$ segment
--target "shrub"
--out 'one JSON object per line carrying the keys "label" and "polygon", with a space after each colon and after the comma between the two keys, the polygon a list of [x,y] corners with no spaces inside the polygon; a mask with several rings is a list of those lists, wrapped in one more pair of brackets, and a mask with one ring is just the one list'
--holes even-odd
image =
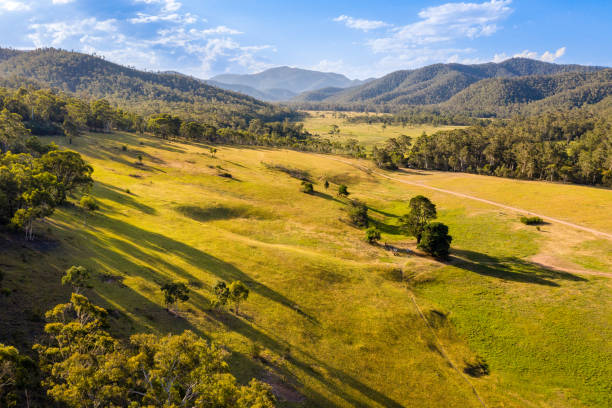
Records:
{"label": "shrub", "polygon": [[347,210],[351,223],[358,227],[368,227],[369,223],[368,216],[368,209],[366,205],[362,202],[358,200],[351,200]]}
{"label": "shrub", "polygon": [[349,194],[348,189],[346,185],[342,184],[338,186],[338,196],[343,197],[348,197],[350,193]]}
{"label": "shrub", "polygon": [[381,239],[381,235],[379,230],[374,227],[371,227],[366,230],[366,239],[368,243],[373,244]]}
{"label": "shrub", "polygon": [[449,229],[445,224],[438,222],[434,222],[426,225],[424,228],[420,241],[417,246],[418,248],[435,257],[443,259],[447,259],[449,254],[450,244],[453,238],[448,233]]}
{"label": "shrub", "polygon": [[307,181],[302,181],[301,186],[301,191],[307,194],[310,194],[314,192],[314,188],[312,183]]}
{"label": "shrub", "polygon": [[520,219],[521,222],[526,225],[540,225],[544,223],[543,219],[537,216],[528,217],[523,215]]}

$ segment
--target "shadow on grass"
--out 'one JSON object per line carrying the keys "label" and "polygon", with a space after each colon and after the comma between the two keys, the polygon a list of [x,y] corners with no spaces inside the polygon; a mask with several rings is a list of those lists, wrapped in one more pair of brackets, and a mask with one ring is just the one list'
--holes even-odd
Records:
{"label": "shadow on grass", "polygon": [[148,215],[155,215],[156,211],[155,209],[139,202],[131,195],[120,189],[114,186],[100,182],[96,182],[94,188],[94,193],[96,197],[110,200],[124,206],[129,207],[142,212]]}
{"label": "shadow on grass", "polygon": [[588,281],[580,276],[561,271],[549,269],[528,261],[514,257],[494,257],[484,254],[467,250],[455,249],[451,249],[452,253],[450,263],[455,266],[481,275],[494,277],[504,280],[527,283],[537,284],[556,287],[561,286],[556,281],[562,280],[573,281]]}
{"label": "shadow on grass", "polygon": [[380,232],[391,235],[402,235],[402,231],[400,226],[388,224],[376,219],[372,218],[369,219],[370,226],[377,228]]}
{"label": "shadow on grass", "polygon": [[[227,313],[212,312],[207,314],[221,323],[231,330],[237,332],[255,342],[280,355],[287,354],[287,350],[291,351],[287,359],[295,366],[323,385],[333,393],[337,395],[353,407],[367,407],[372,406],[357,399],[339,387],[337,383],[346,384],[358,392],[382,406],[392,408],[400,408],[402,405],[343,371],[327,364],[301,349],[291,346],[285,342],[281,342],[234,315]],[[309,393],[314,392],[315,398],[325,402],[325,407],[334,407],[339,406],[309,389]],[[328,374],[325,376],[302,359],[297,357],[301,355],[314,362],[316,366],[321,368]],[[328,376],[334,377],[331,381]]]}
{"label": "shadow on grass", "polygon": [[336,202],[342,204],[346,204],[345,202],[339,199],[338,198],[324,192],[319,191],[315,191],[310,194],[310,195],[328,200]]}

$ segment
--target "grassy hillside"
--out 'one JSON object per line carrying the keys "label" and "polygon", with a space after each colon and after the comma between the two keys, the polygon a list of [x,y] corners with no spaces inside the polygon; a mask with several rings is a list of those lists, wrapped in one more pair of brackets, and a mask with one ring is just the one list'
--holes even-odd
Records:
{"label": "grassy hillside", "polygon": [[[357,114],[350,112],[345,112],[339,113],[328,111],[308,111],[307,116],[303,119],[304,129],[312,134],[319,135],[324,138],[328,138],[333,141],[340,141],[345,142],[350,139],[355,139],[360,143],[369,148],[377,144],[382,143],[390,138],[396,138],[402,135],[414,137],[418,136],[425,132],[429,134],[441,130],[446,130],[461,127],[458,126],[406,125],[408,126],[392,125],[388,125],[383,128],[382,124],[378,123],[371,124],[365,123],[351,123],[341,116],[345,115],[349,116]],[[340,129],[340,133],[336,135],[330,135],[329,132],[333,125],[337,125]]]}
{"label": "grassy hillside", "polygon": [[[612,270],[612,242],[562,226],[545,224],[539,231],[518,222],[518,215],[488,205],[374,176],[325,156],[279,150],[218,147],[217,158],[211,158],[205,145],[177,143],[128,134],[88,135],[76,140],[70,147],[82,153],[95,168],[93,193],[103,206],[84,226],[83,214],[75,207],[62,208],[48,222],[37,226],[38,240],[27,244],[19,236],[2,234],[1,266],[6,275],[0,300],[0,341],[11,344],[27,343],[41,330],[41,313],[53,304],[66,301],[68,290],[59,286],[59,276],[71,264],[83,264],[97,276],[89,296],[112,310],[114,330],[126,334],[131,331],[178,332],[187,328],[227,346],[236,375],[242,380],[255,376],[272,383],[284,406],[359,407],[399,407],[482,406],[472,390],[470,383],[488,406],[525,407],[604,407],[610,405],[612,303],[610,277],[597,275]],[[497,194],[496,201],[542,207],[552,215],[584,223],[610,218],[611,190],[577,187],[465,175],[447,180],[439,173],[405,174],[423,183],[470,191]],[[344,203],[335,197],[336,183],[347,183],[352,196],[368,202],[373,223],[383,232],[383,242],[414,250],[414,241],[399,234],[397,217],[406,211],[409,197],[426,193],[438,206],[440,219],[450,226],[455,250],[447,265],[416,254],[397,256],[363,241],[363,232],[345,223]],[[211,287],[219,280],[240,279],[253,289],[239,316],[210,310]],[[177,318],[165,312],[159,284],[176,279],[188,283],[193,294]],[[298,179],[264,164],[304,170],[315,183],[316,195],[301,194]],[[477,379],[461,372],[479,356],[489,365],[490,373]],[[560,263],[573,268],[572,273],[545,265]],[[577,196],[588,214],[574,211]],[[333,182],[328,192],[321,187],[324,178]],[[610,231],[612,227],[600,222],[596,227]],[[139,153],[145,165],[136,165]],[[233,178],[219,177],[227,171]]]}

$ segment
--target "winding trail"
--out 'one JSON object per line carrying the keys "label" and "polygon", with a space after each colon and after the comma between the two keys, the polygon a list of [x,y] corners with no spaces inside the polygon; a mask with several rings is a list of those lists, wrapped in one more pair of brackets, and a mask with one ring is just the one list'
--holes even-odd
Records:
{"label": "winding trail", "polygon": [[470,199],[508,210],[533,216],[537,216],[546,221],[564,225],[579,230],[587,232],[612,240],[612,234],[590,228],[566,221],[556,218],[515,207],[480,198],[455,191],[443,189],[427,185],[422,183],[405,180],[395,177],[393,177],[379,171],[344,160],[332,157],[327,157],[328,159],[344,163],[370,174],[374,174],[378,176],[405,184],[427,189],[464,198]]}

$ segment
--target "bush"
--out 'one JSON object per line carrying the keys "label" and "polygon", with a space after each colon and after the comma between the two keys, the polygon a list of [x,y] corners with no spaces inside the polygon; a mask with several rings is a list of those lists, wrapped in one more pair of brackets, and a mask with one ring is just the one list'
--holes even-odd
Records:
{"label": "bush", "polygon": [[310,194],[314,192],[314,188],[312,183],[307,181],[302,181],[301,186],[301,191],[307,194]]}
{"label": "bush", "polygon": [[544,223],[543,219],[537,216],[528,217],[523,215],[520,219],[521,222],[526,225],[540,225]]}
{"label": "bush", "polygon": [[348,197],[350,193],[349,194],[348,189],[346,185],[342,184],[338,186],[338,196],[343,197]]}
{"label": "bush", "polygon": [[424,228],[420,241],[417,246],[418,248],[435,257],[442,259],[447,259],[449,254],[450,244],[453,238],[448,233],[449,229],[445,224],[438,222],[434,222],[426,225]]}
{"label": "bush", "polygon": [[368,227],[369,223],[368,216],[368,209],[366,205],[362,202],[358,200],[351,200],[347,210],[351,223],[358,227]]}
{"label": "bush", "polygon": [[366,239],[368,243],[373,244],[381,239],[381,235],[379,230],[374,227],[371,227],[366,230]]}

